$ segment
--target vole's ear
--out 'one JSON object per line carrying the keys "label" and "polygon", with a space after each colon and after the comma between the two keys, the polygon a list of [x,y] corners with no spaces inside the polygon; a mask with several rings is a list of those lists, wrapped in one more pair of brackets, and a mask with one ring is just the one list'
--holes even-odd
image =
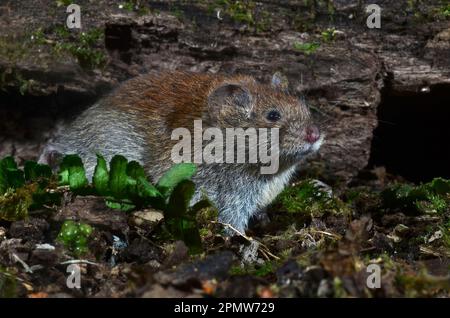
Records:
{"label": "vole's ear", "polygon": [[283,74],[280,72],[278,71],[273,74],[271,82],[271,86],[275,89],[285,92],[289,91],[288,90],[289,83],[287,77]]}
{"label": "vole's ear", "polygon": [[215,111],[220,111],[223,107],[228,106],[232,106],[236,108],[249,109],[251,108],[252,98],[251,94],[247,89],[242,86],[238,84],[225,84],[215,89],[208,97],[208,103],[210,110]]}

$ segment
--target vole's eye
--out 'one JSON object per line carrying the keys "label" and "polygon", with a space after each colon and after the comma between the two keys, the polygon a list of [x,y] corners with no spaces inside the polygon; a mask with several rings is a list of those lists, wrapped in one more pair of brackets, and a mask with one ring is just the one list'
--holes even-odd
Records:
{"label": "vole's eye", "polygon": [[266,119],[267,118],[270,121],[274,122],[279,120],[281,117],[281,115],[279,111],[275,110],[271,110],[267,115]]}

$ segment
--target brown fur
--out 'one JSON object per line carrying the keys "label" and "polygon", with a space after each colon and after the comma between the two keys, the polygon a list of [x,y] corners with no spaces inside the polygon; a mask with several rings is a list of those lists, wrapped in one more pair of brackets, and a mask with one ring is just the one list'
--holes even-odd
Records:
{"label": "brown fur", "polygon": [[[129,159],[141,162],[150,176],[156,181],[173,163],[171,159],[171,151],[177,142],[171,140],[172,131],[177,128],[188,128],[193,135],[194,120],[202,119],[203,129],[213,126],[222,130],[229,127],[240,128],[279,128],[280,136],[280,148],[279,152],[280,168],[278,172],[272,175],[260,175],[257,164],[200,164],[194,180],[198,187],[194,201],[200,199],[200,191],[205,191],[218,206],[220,220],[232,224],[240,230],[244,231],[251,216],[270,202],[285,186],[301,159],[309,153],[318,149],[320,142],[313,146],[305,141],[305,130],[311,123],[310,114],[306,106],[295,97],[284,92],[281,87],[257,83],[252,77],[239,75],[230,77],[211,74],[197,74],[182,72],[167,72],[169,73],[143,75],[129,80],[108,96],[86,111],[63,131],[57,139],[49,143],[41,158],[40,162],[47,162],[51,151],[80,154],[87,167],[88,174],[92,174],[96,162],[95,153],[100,152],[109,160],[114,154],[123,154]],[[272,123],[266,116],[273,110],[278,111],[282,118]]]}

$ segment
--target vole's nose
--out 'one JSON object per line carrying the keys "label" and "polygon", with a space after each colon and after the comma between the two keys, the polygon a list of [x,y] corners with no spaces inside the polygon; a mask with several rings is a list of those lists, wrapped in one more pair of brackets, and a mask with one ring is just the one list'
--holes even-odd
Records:
{"label": "vole's nose", "polygon": [[306,133],[305,140],[309,143],[314,143],[319,140],[320,136],[320,132],[318,127],[315,125],[313,124],[306,127],[305,132]]}

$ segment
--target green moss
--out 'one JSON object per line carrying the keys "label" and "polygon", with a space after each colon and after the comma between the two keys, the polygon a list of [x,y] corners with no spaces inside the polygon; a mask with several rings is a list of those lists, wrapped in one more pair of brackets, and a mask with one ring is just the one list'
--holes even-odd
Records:
{"label": "green moss", "polygon": [[69,6],[69,5],[74,3],[74,0],[56,0],[56,4],[58,7],[63,6]]}
{"label": "green moss", "polygon": [[30,54],[30,42],[23,38],[18,39],[14,37],[8,36],[0,36],[0,55],[6,60],[12,64],[14,64],[21,60]]}
{"label": "green moss", "polygon": [[28,210],[32,203],[32,194],[34,190],[34,185],[28,186],[14,190],[12,189],[8,189],[5,194],[0,196],[0,219],[11,221],[22,220],[28,218]]}
{"label": "green moss", "polygon": [[294,49],[303,53],[307,55],[311,55],[311,54],[315,53],[320,46],[320,43],[314,42],[309,42],[303,43],[296,42],[293,46]]}
{"label": "green moss", "polygon": [[146,2],[142,0],[129,0],[119,4],[119,8],[123,9],[130,12],[135,12],[141,15],[147,14],[151,11],[150,8]]}
{"label": "green moss", "polygon": [[296,261],[299,266],[303,268],[306,268],[312,264],[312,256],[314,255],[315,251],[311,250],[309,250],[303,253],[302,253],[296,257]]}
{"label": "green moss", "polygon": [[259,33],[269,31],[272,23],[272,19],[271,15],[269,11],[263,10],[265,11],[261,11],[257,16],[256,21],[256,32]]}
{"label": "green moss", "polygon": [[272,262],[268,261],[263,264],[262,265],[255,268],[253,274],[256,276],[263,277],[271,274],[275,272],[276,264],[275,264]]}
{"label": "green moss", "polygon": [[211,221],[216,221],[218,217],[218,211],[216,207],[211,206],[209,207],[203,208],[198,211],[196,217],[198,223],[201,224],[206,225],[211,223]]}
{"label": "green moss", "polygon": [[132,1],[128,1],[123,3],[122,4],[118,6],[123,9],[131,12],[135,10],[135,3]]}
{"label": "green moss", "polygon": [[231,20],[237,23],[243,24],[250,28],[253,28],[256,33],[265,32],[269,30],[272,22],[271,15],[269,11],[265,10],[258,10],[257,6],[255,1],[246,0],[244,1],[222,0],[217,0],[207,5],[207,11],[209,14],[213,14],[215,9],[219,9],[231,18]]}
{"label": "green moss", "polygon": [[17,297],[17,282],[14,274],[12,273],[7,269],[0,267],[0,298],[10,298]]}
{"label": "green moss", "polygon": [[442,243],[445,248],[450,249],[450,218],[448,218],[446,223],[441,226],[440,229],[443,235],[442,238]]}
{"label": "green moss", "polygon": [[343,298],[348,297],[348,295],[347,291],[346,291],[342,281],[339,277],[335,277],[333,281],[333,283],[334,297],[339,298]]}
{"label": "green moss", "polygon": [[[55,35],[61,38],[65,39],[70,37],[70,33],[69,29],[62,25],[61,25],[54,27],[54,31]],[[41,37],[41,38],[45,39],[45,35],[42,33],[41,35],[37,35],[37,39]]]}
{"label": "green moss", "polygon": [[175,7],[171,9],[171,14],[177,18],[178,20],[182,21],[184,18],[184,13],[180,8],[176,7]]}
{"label": "green moss", "polygon": [[[10,63],[11,69],[15,69],[17,65],[25,63],[33,63],[38,62],[45,65],[57,59],[62,59],[61,55],[69,54],[75,57],[81,66],[88,69],[99,68],[105,65],[106,61],[106,57],[103,45],[104,30],[95,28],[85,32],[70,31],[64,26],[58,26],[54,28],[46,30],[40,28],[19,38],[5,37],[0,37],[0,55]],[[29,90],[32,83],[20,83],[17,85],[16,81],[20,81],[20,73],[15,81],[17,87],[21,87],[21,91]],[[2,78],[0,78],[0,87],[4,87],[6,82],[15,80],[2,74]],[[49,54],[36,54],[36,52],[43,52]],[[12,74],[15,72],[8,72]]]}
{"label": "green moss", "polygon": [[25,79],[21,72],[14,67],[11,67],[4,70],[0,75],[0,90],[6,91],[8,87],[18,87],[20,95],[24,95],[28,93],[32,93],[36,89],[37,91],[37,82],[32,79]]}
{"label": "green moss", "polygon": [[314,19],[309,16],[305,16],[303,12],[297,14],[292,17],[292,26],[296,31],[301,32],[308,32],[312,30],[314,26]]}
{"label": "green moss", "polygon": [[27,161],[23,170],[19,169],[13,157],[6,157],[0,161],[0,219],[11,221],[19,220],[27,218],[29,209],[34,208],[39,208],[47,204],[52,204],[59,199],[59,193],[48,193],[45,189],[49,189],[52,184],[50,167]]}
{"label": "green moss", "polygon": [[335,40],[336,32],[335,28],[329,28],[327,29],[321,33],[322,40],[325,42],[331,42]]}
{"label": "green moss", "polygon": [[209,229],[205,228],[200,228],[199,231],[200,236],[203,238],[207,237],[210,233]]}
{"label": "green moss", "polygon": [[90,69],[102,67],[106,62],[106,57],[103,50],[96,48],[104,38],[104,29],[93,29],[89,31],[80,33],[74,37],[70,37],[70,33],[66,32],[59,27],[55,33],[60,37],[60,41],[56,42],[53,47],[55,54],[69,53],[76,58],[82,67]]}
{"label": "green moss", "polygon": [[375,264],[373,263],[379,264],[383,272],[392,271],[396,271],[398,266],[398,265],[388,253],[384,252],[376,256],[375,261],[373,255],[365,255],[362,260],[366,267],[370,264]]}
{"label": "green moss", "polygon": [[91,234],[93,230],[92,227],[87,224],[79,223],[69,220],[64,222],[58,235],[57,240],[61,242],[65,247],[78,256],[84,254],[88,252],[88,239]]}
{"label": "green moss", "polygon": [[348,206],[338,198],[333,195],[328,193],[321,189],[311,180],[305,180],[292,187],[289,187],[282,192],[277,199],[277,202],[281,204],[283,210],[285,210],[290,213],[305,213],[315,217],[319,217],[325,214],[347,214],[349,210]]}
{"label": "green moss", "polygon": [[418,6],[420,2],[420,0],[419,1],[417,0],[407,0],[407,9],[411,11],[414,11],[418,9]]}
{"label": "green moss", "polygon": [[335,20],[334,19],[334,16],[336,11],[334,6],[333,1],[329,0],[327,0],[327,4],[326,2],[327,8],[327,12],[329,16],[331,21]]}
{"label": "green moss", "polygon": [[444,277],[434,276],[429,274],[426,269],[423,269],[418,272],[406,272],[402,270],[399,270],[395,278],[395,282],[398,288],[403,292],[406,297],[418,297],[431,296],[440,292],[447,291],[450,289],[450,281],[448,277]]}
{"label": "green moss", "polygon": [[396,184],[384,190],[381,195],[384,207],[391,209],[400,209],[408,213],[431,214],[443,214],[449,210],[450,196],[450,181],[442,178],[436,178],[428,183],[416,186],[407,184]]}
{"label": "green moss", "polygon": [[243,275],[247,274],[247,272],[244,266],[239,265],[235,265],[230,268],[229,273],[230,275],[235,276]]}
{"label": "green moss", "polygon": [[221,0],[216,3],[225,7],[225,11],[235,22],[244,23],[250,25],[254,25],[255,23],[254,16],[253,12],[255,8],[255,1],[237,1]]}
{"label": "green moss", "polygon": [[440,15],[442,15],[444,17],[449,18],[450,16],[450,4],[445,5],[447,6],[442,6],[439,10]]}
{"label": "green moss", "polygon": [[246,275],[250,275],[254,276],[263,277],[267,276],[275,272],[278,263],[273,261],[267,261],[262,264],[258,265],[258,264],[247,265],[243,266],[239,265],[232,266],[229,271],[229,274],[233,276]]}
{"label": "green moss", "polygon": [[319,15],[328,15],[330,22],[333,22],[335,17],[336,11],[334,4],[332,0],[304,0],[301,6],[301,10],[298,10],[299,14],[294,17],[294,24],[298,30],[303,32],[311,30],[314,26],[316,19]]}
{"label": "green moss", "polygon": [[448,200],[440,196],[432,194],[428,196],[427,200],[423,201],[417,201],[416,204],[417,210],[421,211],[424,213],[430,214],[437,213],[441,213],[445,212],[448,208],[448,204],[447,202]]}

